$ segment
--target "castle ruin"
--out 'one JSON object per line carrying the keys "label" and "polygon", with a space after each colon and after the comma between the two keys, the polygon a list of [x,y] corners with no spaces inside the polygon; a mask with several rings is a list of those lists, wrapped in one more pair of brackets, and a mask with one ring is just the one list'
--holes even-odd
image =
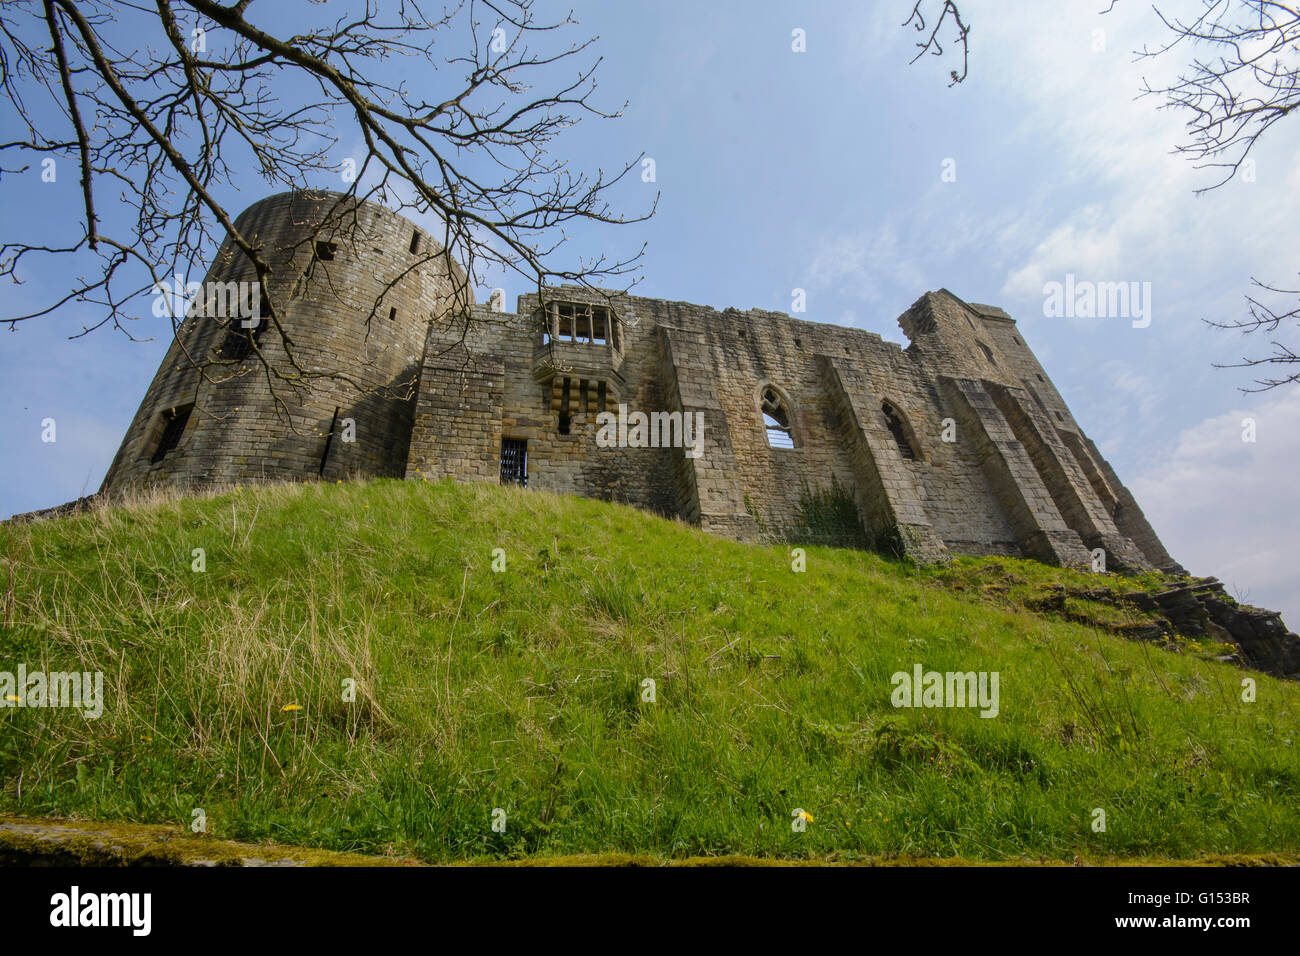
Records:
{"label": "castle ruin", "polygon": [[[303,377],[287,392],[249,355],[256,348],[274,368],[289,358],[280,335],[266,335],[267,311],[247,323],[191,315],[182,323],[103,482],[103,494],[149,484],[195,486],[231,482],[376,476],[502,482],[632,504],[739,540],[798,536],[810,496],[839,489],[868,543],[932,563],[952,553],[1017,555],[1059,565],[1089,567],[1099,549],[1109,570],[1184,572],[1167,553],[1134,499],[1078,423],[1009,315],[997,307],[966,302],[946,290],[923,294],[898,320],[910,343],[905,349],[875,334],[759,310],[740,311],[563,286],[520,296],[512,313],[497,294],[484,306],[465,299],[465,277],[430,254],[442,247],[408,220],[374,203],[354,204],[355,229],[334,240],[321,227],[339,194],[294,192],[265,198],[241,214],[236,227],[260,243],[271,263],[278,321]],[[206,277],[215,286],[257,278],[227,240]],[[195,356],[216,356],[219,375],[196,367]]]}

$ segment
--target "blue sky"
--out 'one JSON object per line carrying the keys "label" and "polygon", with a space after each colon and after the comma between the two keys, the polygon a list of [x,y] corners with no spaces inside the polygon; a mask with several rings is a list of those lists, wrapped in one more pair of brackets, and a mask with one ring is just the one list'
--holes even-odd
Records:
{"label": "blue sky", "polygon": [[[654,4],[583,2],[571,5],[583,31],[600,34],[600,103],[629,106],[618,121],[585,121],[556,145],[581,165],[615,165],[644,151],[656,164],[656,183],[625,182],[616,193],[620,205],[635,212],[661,193],[659,214],[645,225],[573,230],[572,254],[648,246],[638,293],[717,306],[791,311],[792,289],[806,289],[808,319],[861,327],[903,342],[895,318],[926,290],[946,287],[966,299],[1000,305],[1013,315],[1081,423],[1130,486],[1172,553],[1195,573],[1219,575],[1240,597],[1281,610],[1300,627],[1300,594],[1288,555],[1300,533],[1290,485],[1300,466],[1300,388],[1243,396],[1247,373],[1210,367],[1243,354],[1241,337],[1206,328],[1201,318],[1238,318],[1251,276],[1287,284],[1300,268],[1300,120],[1277,125],[1257,151],[1255,182],[1235,182],[1197,198],[1192,192],[1212,180],[1169,152],[1182,135],[1180,120],[1138,95],[1143,75],[1155,78],[1179,66],[1179,60],[1135,62],[1131,50],[1164,37],[1147,4],[1124,0],[1104,17],[1102,2],[963,1],[963,14],[973,25],[970,79],[954,89],[946,85],[953,58],[909,64],[915,35],[902,27],[910,0],[802,3],[661,0]],[[53,505],[96,489],[167,344],[165,320],[141,319],[136,344],[110,329],[68,341],[89,317],[76,309],[0,336],[0,515]],[[1045,318],[1043,284],[1069,274],[1092,281],[1151,282],[1152,323],[1140,330],[1124,319]],[[43,184],[37,167],[0,183],[3,239],[21,225],[74,222],[79,200],[75,173]],[[11,307],[35,290],[65,288],[77,272],[66,264],[33,273],[26,288],[3,290]],[[226,197],[237,210],[269,191],[252,178],[241,196]],[[59,424],[56,444],[40,442],[40,421],[50,416]],[[1241,442],[1241,419],[1256,419],[1257,442]],[[791,50],[794,29],[806,31],[806,53]],[[956,181],[941,179],[946,159],[955,164]],[[500,279],[513,303],[519,280]]]}

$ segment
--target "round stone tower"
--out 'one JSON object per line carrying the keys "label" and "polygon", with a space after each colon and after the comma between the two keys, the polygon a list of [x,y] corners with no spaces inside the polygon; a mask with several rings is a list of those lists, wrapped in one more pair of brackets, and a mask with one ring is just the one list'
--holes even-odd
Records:
{"label": "round stone tower", "polygon": [[[420,363],[430,322],[466,311],[473,297],[461,269],[448,265],[436,240],[405,218],[381,206],[324,190],[273,195],[250,206],[236,219],[236,228],[260,249],[271,267],[270,293],[284,336],[273,327],[251,263],[226,237],[200,290],[191,288],[192,305],[144,397],[100,490],[110,495],[134,486],[165,485],[198,486],[224,482],[402,475],[405,470]],[[270,372],[254,351],[264,354]]]}

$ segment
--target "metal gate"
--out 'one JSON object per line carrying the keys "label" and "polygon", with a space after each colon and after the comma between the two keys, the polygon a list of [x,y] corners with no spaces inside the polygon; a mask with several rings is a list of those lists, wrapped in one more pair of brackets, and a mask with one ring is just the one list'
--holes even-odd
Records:
{"label": "metal gate", "polygon": [[502,440],[501,456],[500,480],[502,484],[508,484],[515,483],[527,487],[527,441],[520,439],[511,439],[507,438]]}

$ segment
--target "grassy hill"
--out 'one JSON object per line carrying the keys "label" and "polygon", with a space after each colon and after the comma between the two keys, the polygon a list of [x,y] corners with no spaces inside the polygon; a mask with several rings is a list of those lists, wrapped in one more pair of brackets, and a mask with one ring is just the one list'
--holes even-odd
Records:
{"label": "grassy hill", "polygon": [[[1005,559],[961,559],[950,569],[919,569],[867,552],[807,547],[805,572],[793,571],[790,546],[746,547],[620,506],[494,486],[378,481],[368,483],[264,487],[199,498],[146,502],[50,521],[0,526],[0,669],[103,671],[106,706],[97,720],[67,709],[0,709],[0,812],[185,825],[201,807],[212,836],[448,860],[603,852],[672,857],[733,853],[790,859],[908,854],[990,860],[1170,856],[1300,851],[1299,686],[1216,662],[1190,641],[1174,652],[1027,609],[1017,594],[1053,584],[1132,589],[1134,582]],[[999,672],[999,715],[985,720],[975,708],[893,708],[891,674],[924,670]],[[1242,702],[1244,676],[1258,681],[1258,700]],[[1094,808],[1105,810],[1105,832],[1094,831]],[[495,809],[505,810],[504,833],[492,829]],[[791,827],[797,810],[807,813],[803,833]],[[191,570],[200,547],[207,570]]]}

